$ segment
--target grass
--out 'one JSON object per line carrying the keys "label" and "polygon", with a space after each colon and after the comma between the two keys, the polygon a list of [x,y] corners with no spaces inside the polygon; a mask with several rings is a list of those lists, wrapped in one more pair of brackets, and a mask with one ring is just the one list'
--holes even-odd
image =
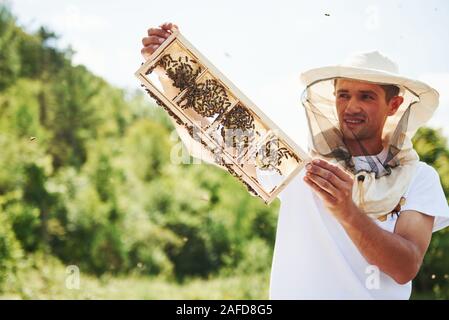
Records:
{"label": "grass", "polygon": [[0,299],[114,299],[147,299],[151,300],[162,299],[268,299],[269,274],[239,275],[224,278],[198,279],[190,279],[182,284],[160,278],[137,275],[121,277],[107,275],[98,278],[94,276],[81,273],[79,279],[79,288],[70,289],[70,280],[72,276],[66,272],[66,268],[58,260],[43,258],[32,258],[33,263],[21,266],[15,276],[9,278],[3,291],[0,295]]}
{"label": "grass", "polygon": [[[207,279],[194,278],[186,281],[182,284],[159,277],[151,277],[139,275],[118,276],[106,275],[98,277],[80,272],[79,288],[70,289],[70,283],[71,275],[67,273],[66,266],[53,257],[38,255],[32,255],[18,269],[16,275],[8,278],[0,294],[0,299],[55,299],[59,300],[70,299],[93,299],[97,300],[106,299],[126,299],[145,300],[185,299],[190,300],[215,299],[268,299],[269,279],[269,272],[246,275],[237,274],[226,277],[219,277]],[[445,293],[438,294],[434,292],[418,292],[414,289],[411,299],[415,300],[428,299],[444,299]]]}

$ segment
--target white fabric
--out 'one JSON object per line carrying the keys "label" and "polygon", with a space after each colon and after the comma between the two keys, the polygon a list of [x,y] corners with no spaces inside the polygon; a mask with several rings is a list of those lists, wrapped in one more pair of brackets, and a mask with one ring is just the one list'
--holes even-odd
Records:
{"label": "white fabric", "polygon": [[[388,154],[388,148],[384,148],[377,156],[372,159],[377,167],[379,171],[379,174],[383,173],[383,171],[385,171],[383,164]],[[352,157],[354,162],[355,168],[357,170],[364,170],[371,171],[371,169],[369,163],[362,156],[360,157]]]}
{"label": "white fabric", "polygon": [[[281,205],[279,214],[270,285],[270,299],[409,299],[411,291],[411,282],[404,285],[397,284],[392,278],[379,270],[379,288],[370,288],[366,284],[373,272],[372,268],[358,250],[337,220],[327,211],[321,200],[303,181],[304,170],[280,194]],[[449,209],[436,170],[420,161],[418,168],[405,196],[407,200],[402,210],[416,210],[429,215],[436,216],[434,231],[438,230],[449,225]],[[383,229],[393,232],[397,218],[390,215],[386,222],[375,221]],[[259,176],[263,183],[271,183],[268,176]],[[356,158],[355,163],[362,165]]]}
{"label": "white fabric", "polygon": [[386,56],[378,51],[373,51],[371,52],[365,52],[355,53],[346,59],[344,63],[345,66],[349,66],[363,68],[369,68],[377,70],[383,70],[392,73],[399,73],[399,69],[397,64]]}

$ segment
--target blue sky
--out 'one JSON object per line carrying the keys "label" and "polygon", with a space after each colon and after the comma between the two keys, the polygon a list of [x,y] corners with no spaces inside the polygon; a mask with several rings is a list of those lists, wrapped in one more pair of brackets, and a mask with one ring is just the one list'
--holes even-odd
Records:
{"label": "blue sky", "polygon": [[[278,1],[194,0],[148,1],[135,0],[119,1],[93,0],[62,1],[48,0],[17,0],[9,2],[20,23],[30,31],[41,25],[46,25],[61,35],[60,46],[70,45],[76,50],[75,62],[84,64],[91,70],[117,86],[133,89],[140,87],[133,74],[143,60],[140,54],[141,40],[148,28],[166,21],[173,21],[179,25],[183,34],[217,67],[278,124],[300,144],[305,145],[305,122],[299,99],[301,92],[299,74],[308,68],[339,63],[352,53],[369,50],[378,50],[389,56],[399,64],[400,72],[407,76],[424,80],[440,91],[440,107],[430,124],[437,127],[442,127],[449,122],[449,8],[449,1],[442,0],[420,1],[358,1],[350,0]],[[445,132],[449,136],[449,125]]]}

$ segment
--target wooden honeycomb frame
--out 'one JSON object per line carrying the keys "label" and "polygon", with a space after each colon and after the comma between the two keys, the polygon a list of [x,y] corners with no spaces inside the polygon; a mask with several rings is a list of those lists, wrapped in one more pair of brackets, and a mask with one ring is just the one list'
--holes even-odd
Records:
{"label": "wooden honeycomb frame", "polygon": [[[135,73],[147,93],[161,105],[178,124],[185,127],[191,136],[201,143],[204,148],[214,154],[214,159],[217,164],[225,168],[245,185],[250,193],[263,199],[265,203],[270,204],[300,170],[310,161],[310,157],[219,71],[184,37],[178,31],[174,31],[171,35],[149,58]],[[260,182],[258,171],[271,171],[283,178],[268,189]],[[171,83],[169,88],[159,88],[150,78],[155,71],[164,73]],[[248,163],[253,165],[255,171],[248,170]],[[228,136],[228,132],[241,133]]]}

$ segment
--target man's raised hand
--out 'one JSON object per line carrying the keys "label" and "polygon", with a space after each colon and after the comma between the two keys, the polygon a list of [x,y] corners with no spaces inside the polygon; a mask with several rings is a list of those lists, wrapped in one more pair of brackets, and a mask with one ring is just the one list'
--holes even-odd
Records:
{"label": "man's raised hand", "polygon": [[178,26],[170,22],[167,22],[156,28],[154,27],[148,29],[147,36],[142,39],[143,48],[141,49],[141,53],[144,58],[148,59],[155,50],[172,34],[174,30],[179,30]]}

